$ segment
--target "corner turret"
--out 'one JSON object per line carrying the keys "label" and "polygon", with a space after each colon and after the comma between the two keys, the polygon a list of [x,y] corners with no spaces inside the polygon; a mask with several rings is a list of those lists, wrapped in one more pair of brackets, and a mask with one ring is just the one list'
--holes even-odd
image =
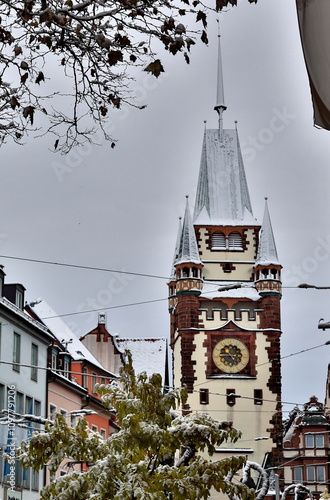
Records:
{"label": "corner turret", "polygon": [[281,271],[282,267],[279,262],[269,213],[267,201],[265,197],[265,208],[262,226],[260,231],[258,251],[256,261],[254,267],[255,287],[261,296],[277,295],[281,295]]}
{"label": "corner turret", "polygon": [[187,198],[185,212],[181,228],[181,220],[179,226],[179,231],[176,246],[171,279],[169,283],[169,309],[172,310],[175,305],[175,297],[184,294],[190,294],[199,296],[201,292],[203,279],[202,274],[203,263],[200,259],[195,233],[191,218],[188,200],[188,195]]}

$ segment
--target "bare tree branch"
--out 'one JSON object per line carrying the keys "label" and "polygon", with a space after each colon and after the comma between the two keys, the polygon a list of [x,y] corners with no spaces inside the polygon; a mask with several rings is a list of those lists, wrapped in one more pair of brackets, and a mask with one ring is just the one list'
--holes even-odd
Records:
{"label": "bare tree branch", "polygon": [[[132,67],[140,67],[157,77],[165,70],[154,47],[160,45],[174,55],[181,52],[188,63],[191,46],[200,38],[203,43],[207,43],[206,27],[208,11],[235,4],[235,0],[215,0],[219,3],[211,9],[197,0],[88,0],[74,3],[70,0],[25,0],[21,1],[5,0],[0,5],[0,142],[4,143],[9,137],[20,144],[36,132],[40,135],[53,134],[55,138],[54,149],[66,153],[73,147],[86,141],[93,142],[93,135],[102,131],[103,137],[114,144],[114,139],[105,131],[111,108],[120,108],[123,103],[134,105],[134,86],[128,70]],[[88,121],[94,124],[85,126]]]}

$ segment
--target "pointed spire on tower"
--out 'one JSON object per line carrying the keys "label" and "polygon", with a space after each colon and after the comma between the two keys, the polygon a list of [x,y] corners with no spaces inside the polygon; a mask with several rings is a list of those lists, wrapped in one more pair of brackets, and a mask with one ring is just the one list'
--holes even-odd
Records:
{"label": "pointed spire on tower", "polygon": [[227,109],[224,100],[224,95],[223,74],[222,67],[221,48],[220,37],[221,39],[220,30],[220,24],[218,19],[218,63],[217,86],[217,94],[216,105],[214,109],[217,111],[219,118],[219,127],[220,137],[222,137],[223,129],[223,122],[222,117],[223,111]]}
{"label": "pointed spire on tower", "polygon": [[265,208],[264,215],[259,237],[259,243],[257,257],[255,264],[255,266],[260,265],[280,265],[278,258],[272,227],[267,202],[267,198],[265,198]]}
{"label": "pointed spire on tower", "polygon": [[197,264],[202,264],[199,254],[195,233],[191,218],[188,199],[190,197],[186,196],[186,206],[185,211],[180,238],[177,244],[176,252],[176,256],[174,260],[174,265],[191,262]]}
{"label": "pointed spire on tower", "polygon": [[224,100],[220,39],[219,34],[218,61],[217,102],[215,108],[219,116],[219,129],[205,129],[200,168],[193,219],[195,225],[217,225],[221,224],[230,225],[249,224],[255,226],[256,222],[253,215],[238,136],[237,129],[222,129],[222,114],[226,107]]}

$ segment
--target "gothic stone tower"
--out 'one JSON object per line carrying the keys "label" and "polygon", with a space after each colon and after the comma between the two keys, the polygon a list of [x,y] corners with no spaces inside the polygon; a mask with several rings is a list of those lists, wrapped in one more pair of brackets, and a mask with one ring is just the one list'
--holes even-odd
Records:
{"label": "gothic stone tower", "polygon": [[264,466],[276,466],[282,461],[280,334],[281,266],[278,259],[267,203],[262,224],[258,224],[253,216],[241,153],[237,130],[222,128],[222,112],[227,108],[224,104],[219,40],[218,89],[216,110],[219,116],[219,128],[212,130],[205,130],[193,220],[191,218],[188,200],[183,220],[180,224],[169,288],[169,308],[171,320],[171,344],[173,352],[173,386],[187,386],[189,393],[186,412],[208,412],[214,418],[233,422],[234,427],[242,431],[242,438],[235,444],[227,444],[218,450],[216,460],[228,455],[243,454],[250,460]]}

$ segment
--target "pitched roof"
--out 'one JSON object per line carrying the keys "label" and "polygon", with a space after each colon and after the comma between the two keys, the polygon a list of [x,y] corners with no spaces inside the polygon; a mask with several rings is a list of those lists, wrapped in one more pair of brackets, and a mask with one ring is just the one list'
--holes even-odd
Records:
{"label": "pitched roof", "polygon": [[259,235],[259,243],[256,261],[254,265],[268,265],[272,264],[279,265],[279,262],[273,232],[266,198],[264,215],[261,229]]}
{"label": "pitched roof", "polygon": [[40,320],[51,332],[60,343],[65,345],[67,350],[75,361],[86,360],[104,371],[107,371],[85,346],[68,326],[58,315],[50,305],[44,299],[39,299],[28,305],[31,309]]}
{"label": "pitched roof", "polygon": [[131,351],[132,356],[133,366],[136,374],[140,374],[144,371],[150,376],[155,373],[160,373],[164,382],[166,378],[167,348],[167,342],[165,338],[156,338],[122,339],[118,338],[117,342],[120,348],[123,352],[127,349]]}
{"label": "pitched roof", "polygon": [[23,311],[6,298],[4,297],[0,297],[0,304],[6,309],[10,311],[25,321],[39,330],[42,334],[47,342],[52,338],[47,329],[42,322],[32,318],[30,315]]}
{"label": "pitched roof", "polygon": [[219,129],[205,129],[200,168],[193,219],[195,225],[229,225],[256,224],[253,215],[237,131],[236,129],[225,129],[222,134]]}
{"label": "pitched roof", "polygon": [[200,258],[194,229],[191,218],[188,200],[188,196],[187,198],[184,218],[183,220],[181,234],[177,243],[176,250],[176,255],[174,261],[174,265],[191,262],[197,264],[202,264]]}

